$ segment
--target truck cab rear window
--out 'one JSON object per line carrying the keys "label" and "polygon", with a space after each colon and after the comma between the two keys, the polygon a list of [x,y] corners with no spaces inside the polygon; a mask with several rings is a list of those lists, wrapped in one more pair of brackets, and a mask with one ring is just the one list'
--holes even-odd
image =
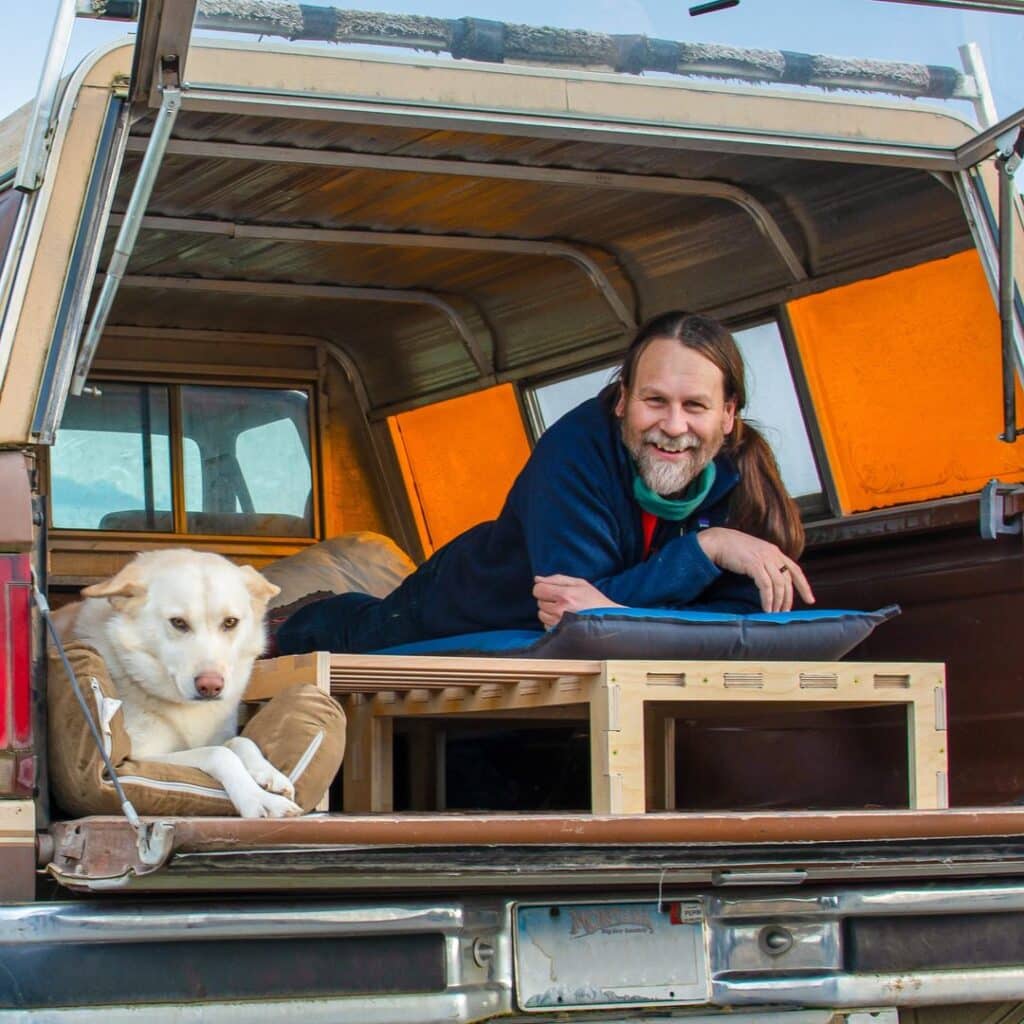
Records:
{"label": "truck cab rear window", "polygon": [[82,396],[69,398],[50,462],[51,526],[61,529],[283,537],[313,537],[310,400],[305,390],[163,384],[136,384],[102,381],[91,382]]}

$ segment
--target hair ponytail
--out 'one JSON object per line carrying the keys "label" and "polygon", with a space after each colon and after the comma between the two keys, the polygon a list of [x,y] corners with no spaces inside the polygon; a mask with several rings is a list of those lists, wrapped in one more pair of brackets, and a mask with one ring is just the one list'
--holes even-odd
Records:
{"label": "hair ponytail", "polygon": [[726,441],[724,450],[736,465],[741,480],[731,496],[728,526],[772,542],[791,558],[798,559],[804,550],[805,534],[798,507],[785,489],[774,454],[762,434],[737,414],[733,430]]}

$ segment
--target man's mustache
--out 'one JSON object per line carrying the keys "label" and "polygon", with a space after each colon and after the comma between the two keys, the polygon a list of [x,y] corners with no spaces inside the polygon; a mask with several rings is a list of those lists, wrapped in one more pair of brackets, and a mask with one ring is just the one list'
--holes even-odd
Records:
{"label": "man's mustache", "polygon": [[643,442],[655,444],[666,451],[679,452],[699,448],[701,443],[699,437],[691,432],[675,437],[670,437],[658,428],[653,428],[644,433]]}

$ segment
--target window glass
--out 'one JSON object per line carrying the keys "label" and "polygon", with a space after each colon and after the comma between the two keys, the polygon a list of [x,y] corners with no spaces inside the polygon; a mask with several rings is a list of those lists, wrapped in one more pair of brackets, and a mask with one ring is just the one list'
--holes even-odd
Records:
{"label": "window glass", "polygon": [[190,533],[251,534],[270,536],[312,536],[312,479],[308,419],[308,395],[303,391],[190,386],[181,388],[183,433],[185,440],[185,492],[188,529]]}
{"label": "window glass", "polygon": [[[237,445],[238,461],[249,486],[254,506],[257,511],[275,511],[300,517],[304,515],[310,487],[310,477],[308,459],[299,429],[293,419],[280,419],[250,429],[239,435]],[[272,453],[277,472],[267,472],[265,463],[268,453]]]}
{"label": "window glass", "polygon": [[183,460],[186,533],[289,537],[313,537],[312,494],[308,393],[298,390],[90,382],[83,397],[69,399],[51,458],[51,525],[57,528],[174,532],[170,408],[180,401],[182,429],[173,435]]}
{"label": "window glass", "polygon": [[61,528],[83,529],[168,531],[172,529],[170,451],[168,421],[168,392],[165,386],[135,385],[104,382],[90,385],[83,396],[69,397],[57,439],[51,451],[50,470],[52,525]]}
{"label": "window glass", "polygon": [[599,369],[538,387],[532,392],[539,418],[538,434],[544,431],[566,413],[587,399],[598,394],[605,385],[617,376],[618,366]]}
{"label": "window glass", "polygon": [[744,416],[762,431],[776,456],[784,483],[792,496],[797,498],[821,493],[822,487],[780,333],[774,321],[733,332],[746,366],[747,406]]}
{"label": "window glass", "polygon": [[183,457],[183,469],[185,481],[186,512],[203,512],[202,502],[203,498],[202,489],[202,461],[197,443],[192,438],[186,437],[182,439]]}

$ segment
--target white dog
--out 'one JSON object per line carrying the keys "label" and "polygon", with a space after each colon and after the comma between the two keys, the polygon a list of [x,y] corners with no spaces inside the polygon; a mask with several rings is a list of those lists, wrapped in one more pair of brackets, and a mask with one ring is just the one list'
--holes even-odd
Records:
{"label": "white dog", "polygon": [[238,708],[256,658],[266,644],[263,617],[268,601],[280,591],[250,566],[239,567],[217,554],[177,549],[142,553],[110,579],[82,589],[83,601],[56,611],[54,621],[63,638],[87,641],[102,656],[119,695],[134,758],[197,767],[219,781],[241,817],[278,817],[300,815],[290,780],[268,762],[253,741],[236,735]]}

